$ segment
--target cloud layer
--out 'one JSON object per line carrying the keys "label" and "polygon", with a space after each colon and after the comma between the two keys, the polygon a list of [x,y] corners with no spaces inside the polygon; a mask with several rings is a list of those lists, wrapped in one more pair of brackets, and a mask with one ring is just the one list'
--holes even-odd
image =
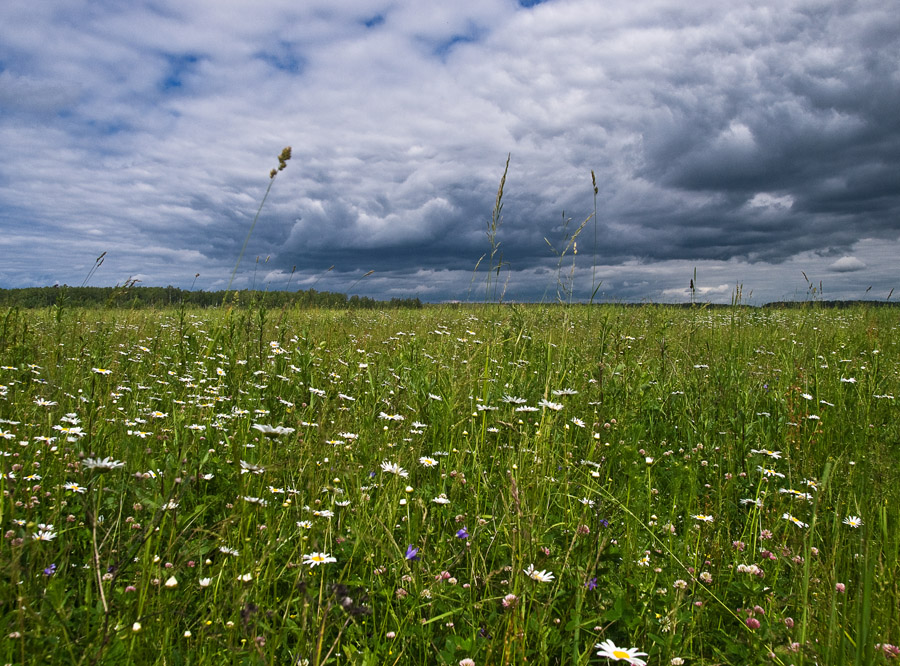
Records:
{"label": "cloud layer", "polygon": [[477,260],[491,250],[486,231],[507,155],[511,153],[494,264],[502,257],[501,281],[508,299],[587,298],[598,282],[605,299],[680,301],[694,270],[707,298],[727,301],[738,283],[762,302],[805,294],[804,272],[834,297],[886,296],[900,278],[895,267],[900,241],[900,16],[882,1],[646,2],[467,0],[448,5],[376,0],[240,3],[158,1],[120,4],[9,1],[0,8],[0,165],[1,287],[82,282],[101,251],[109,254],[90,284],[112,284],[136,276],[146,284],[186,286],[221,289],[228,281],[282,147],[292,145],[294,158],[277,178],[250,240],[236,286],[311,287],[382,297],[417,295],[428,300],[482,298],[488,257],[473,275]]}

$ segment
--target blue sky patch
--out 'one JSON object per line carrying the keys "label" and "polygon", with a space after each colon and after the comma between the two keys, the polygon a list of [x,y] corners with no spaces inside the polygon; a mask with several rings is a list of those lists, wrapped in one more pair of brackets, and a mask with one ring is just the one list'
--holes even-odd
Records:
{"label": "blue sky patch", "polygon": [[459,45],[464,44],[474,43],[483,37],[486,31],[472,23],[470,23],[465,33],[456,34],[448,39],[438,42],[432,49],[432,53],[443,60],[447,57],[453,49]]}
{"label": "blue sky patch", "polygon": [[303,56],[296,52],[296,49],[286,42],[280,42],[278,50],[269,50],[256,53],[256,57],[278,70],[293,74],[299,74],[303,72],[307,62]]}
{"label": "blue sky patch", "polygon": [[383,24],[385,22],[385,18],[383,14],[378,14],[362,22],[368,28],[373,28]]}
{"label": "blue sky patch", "polygon": [[164,54],[167,64],[167,70],[161,83],[161,88],[165,91],[182,88],[185,77],[189,75],[196,69],[196,65],[200,59],[196,54]]}

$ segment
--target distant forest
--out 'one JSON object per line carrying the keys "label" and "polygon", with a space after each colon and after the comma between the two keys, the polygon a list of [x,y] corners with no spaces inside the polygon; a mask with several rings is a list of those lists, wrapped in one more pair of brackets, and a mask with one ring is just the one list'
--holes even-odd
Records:
{"label": "distant forest", "polygon": [[[150,308],[171,307],[184,305],[203,308],[230,305],[241,307],[260,304],[270,307],[294,306],[312,308],[341,309],[378,309],[423,308],[420,298],[395,298],[383,300],[312,289],[293,291],[190,291],[171,286],[157,287],[127,285],[112,287],[71,287],[63,286],[0,289],[0,307],[41,308],[62,305],[66,307],[85,307]],[[845,308],[859,306],[880,306],[897,307],[900,303],[889,301],[849,300],[845,301],[812,299],[803,301],[781,301],[768,303],[761,306],[767,308],[793,308],[814,306],[824,308]],[[734,306],[727,304],[701,303],[612,303],[632,307],[652,306],[720,309]],[[742,303],[741,307],[754,307]]]}
{"label": "distant forest", "polygon": [[352,309],[418,308],[423,306],[418,298],[396,298],[386,301],[312,289],[295,291],[188,291],[171,286],[163,287],[128,286],[113,287],[75,287],[63,286],[10,289],[0,289],[0,307],[38,308],[49,307],[59,304],[68,307],[110,307],[143,308],[169,307],[183,305],[205,308],[225,305],[248,306],[254,304],[263,304],[268,307],[296,306],[315,308]]}

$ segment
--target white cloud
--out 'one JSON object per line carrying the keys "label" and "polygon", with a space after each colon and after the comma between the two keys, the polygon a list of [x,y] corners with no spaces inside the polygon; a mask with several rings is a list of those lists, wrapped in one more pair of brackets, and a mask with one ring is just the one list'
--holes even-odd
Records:
{"label": "white cloud", "polygon": [[858,271],[866,268],[866,264],[855,257],[849,256],[844,256],[829,265],[829,269],[832,271],[841,273]]}

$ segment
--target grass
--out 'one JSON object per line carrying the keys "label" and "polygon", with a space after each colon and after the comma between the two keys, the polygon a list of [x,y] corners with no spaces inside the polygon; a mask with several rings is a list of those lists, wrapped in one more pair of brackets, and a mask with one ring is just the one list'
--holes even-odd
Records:
{"label": "grass", "polygon": [[645,652],[651,664],[845,664],[886,662],[900,639],[898,500],[898,320],[890,309],[711,310],[658,307],[494,305],[384,312],[225,310],[9,310],[0,331],[0,527],[0,659],[4,663],[460,664],[569,664],[608,663],[593,645],[606,640]]}

